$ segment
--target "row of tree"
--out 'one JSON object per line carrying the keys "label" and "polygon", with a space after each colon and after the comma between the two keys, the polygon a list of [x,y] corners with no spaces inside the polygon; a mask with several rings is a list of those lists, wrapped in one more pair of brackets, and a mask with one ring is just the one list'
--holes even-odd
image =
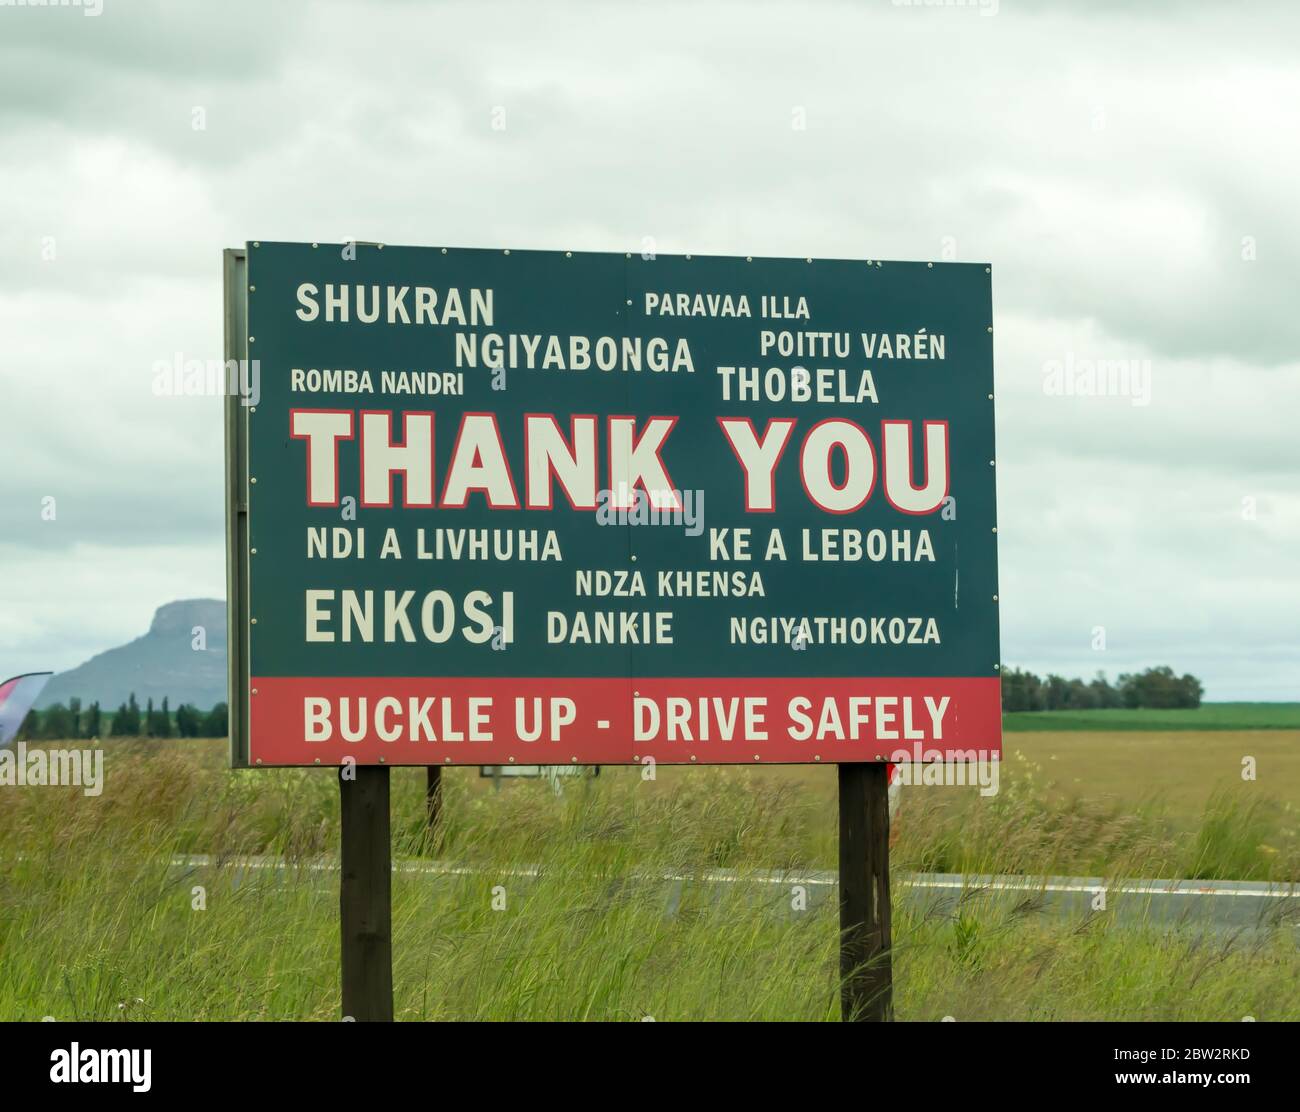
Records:
{"label": "row of tree", "polygon": [[151,697],[141,709],[134,693],[114,712],[103,712],[97,700],[83,710],[81,699],[71,698],[68,704],[56,703],[42,711],[30,710],[18,735],[27,740],[89,739],[103,737],[225,737],[228,729],[227,704],[222,702],[206,712],[189,704],[182,704],[172,713],[167,697],[156,708]]}
{"label": "row of tree", "polygon": [[1041,711],[1118,708],[1141,709],[1199,708],[1204,690],[1202,683],[1189,673],[1178,677],[1169,666],[1158,666],[1140,673],[1120,674],[1113,685],[1101,671],[1091,682],[1050,674],[1044,679],[1033,673],[1015,668],[1002,670],[1002,705],[1004,711]]}

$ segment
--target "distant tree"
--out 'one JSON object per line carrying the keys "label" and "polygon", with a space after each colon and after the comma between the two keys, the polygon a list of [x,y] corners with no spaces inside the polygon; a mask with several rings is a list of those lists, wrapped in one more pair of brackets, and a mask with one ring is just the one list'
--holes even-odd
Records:
{"label": "distant tree", "polygon": [[81,737],[82,721],[82,706],[80,697],[71,697],[69,700],[69,712],[72,720],[71,727],[71,732],[68,736],[75,739]]}
{"label": "distant tree", "polygon": [[1013,668],[1009,670],[1003,668],[1002,673],[1002,685],[1003,707],[1004,711],[1034,711],[1044,709],[1042,682],[1039,677],[1031,672]]}
{"label": "distant tree", "polygon": [[33,735],[44,740],[61,740],[76,737],[76,729],[75,720],[68,707],[61,703],[55,703],[44,710],[40,717],[39,731]]}
{"label": "distant tree", "polygon": [[192,738],[201,736],[204,723],[204,716],[193,706],[187,703],[182,703],[177,708],[175,714],[177,735],[184,738]]}
{"label": "distant tree", "polygon": [[1068,704],[1069,681],[1059,675],[1049,674],[1046,679],[1044,695],[1046,709],[1052,711],[1066,709]]}
{"label": "distant tree", "polygon": [[1001,675],[1001,689],[1002,709],[1008,712],[1025,711],[1022,674],[1017,668],[1008,669],[1004,664],[1000,669]]}
{"label": "distant tree", "polygon": [[1189,674],[1184,674],[1178,682],[1183,696],[1183,706],[1191,708],[1199,708],[1205,690],[1200,680]]}
{"label": "distant tree", "polygon": [[1097,700],[1096,705],[1101,708],[1106,709],[1118,708],[1123,706],[1123,699],[1121,693],[1109,683],[1104,672],[1099,671],[1096,677],[1089,685]]}
{"label": "distant tree", "polygon": [[1171,669],[1166,666],[1147,669],[1144,673],[1126,675],[1124,682],[1125,703],[1135,708],[1156,708],[1163,709],[1176,707],[1179,702],[1176,679]]}
{"label": "distant tree", "polygon": [[144,726],[145,735],[152,738],[163,738],[171,736],[171,724],[166,697],[161,708],[155,708],[152,698],[148,698],[146,708]]}
{"label": "distant tree", "polygon": [[33,740],[39,738],[41,729],[40,716],[37,711],[31,709],[26,714],[15,736],[16,740]]}
{"label": "distant tree", "polygon": [[1002,698],[1004,711],[1064,710],[1130,708],[1194,708],[1200,706],[1204,688],[1197,678],[1189,674],[1178,677],[1169,666],[1158,666],[1136,674],[1120,674],[1115,684],[1111,684],[1102,671],[1090,682],[1049,674],[1044,681],[1030,671],[1002,668]]}
{"label": "distant tree", "polygon": [[1121,689],[1126,706],[1137,708],[1169,709],[1199,707],[1203,693],[1203,686],[1197,678],[1188,674],[1178,678],[1169,666],[1161,666],[1148,669],[1142,673],[1120,676]]}
{"label": "distant tree", "polygon": [[134,693],[130,693],[127,703],[121,705],[113,718],[111,725],[111,732],[113,736],[124,737],[139,737],[142,732],[141,712]]}
{"label": "distant tree", "polygon": [[202,727],[202,737],[224,737],[228,735],[228,710],[226,702],[220,702],[214,706],[210,712],[204,717]]}
{"label": "distant tree", "polygon": [[1081,679],[1077,678],[1068,681],[1068,689],[1066,693],[1066,707],[1071,710],[1096,709],[1100,706],[1099,696],[1092,686]]}
{"label": "distant tree", "polygon": [[102,720],[101,709],[98,701],[93,701],[87,713],[83,736],[89,739],[99,738],[102,730]]}

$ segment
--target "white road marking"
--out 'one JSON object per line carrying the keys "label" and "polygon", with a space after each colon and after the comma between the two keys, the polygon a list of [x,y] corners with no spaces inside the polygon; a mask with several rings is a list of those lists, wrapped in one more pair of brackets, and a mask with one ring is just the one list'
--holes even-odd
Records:
{"label": "white road marking", "polygon": [[[1300,885],[1272,884],[1261,882],[1170,880],[1134,880],[1111,883],[1102,878],[1028,877],[895,873],[895,880],[904,887],[943,890],[1097,893],[1101,888],[1110,893],[1164,896],[1198,896],[1300,899]],[[772,870],[747,872],[730,869],[714,869],[699,873],[636,871],[631,875],[636,879],[675,882],[701,881],[711,883],[823,886],[837,886],[838,878],[834,871],[788,873]],[[174,856],[171,865],[184,868],[225,867],[254,869],[305,868],[315,871],[338,871],[337,858],[319,858],[292,866],[280,858],[264,856],[215,859],[209,855]],[[449,862],[406,859],[393,861],[393,872],[453,876],[488,874],[529,878],[542,877],[543,871],[538,865],[490,867],[460,865]]]}

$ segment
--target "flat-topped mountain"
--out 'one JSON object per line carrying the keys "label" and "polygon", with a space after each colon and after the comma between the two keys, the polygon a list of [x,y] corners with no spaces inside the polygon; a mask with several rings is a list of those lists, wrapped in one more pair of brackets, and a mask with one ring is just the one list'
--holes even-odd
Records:
{"label": "flat-topped mountain", "polygon": [[227,620],[224,600],[192,599],[170,602],[158,608],[147,633],[126,644],[106,650],[80,665],[53,677],[38,700],[38,708],[80,697],[83,707],[97,700],[105,711],[117,708],[133,691],[142,707],[151,696],[157,705],[166,696],[172,708],[186,702],[205,710],[227,699],[226,682]]}

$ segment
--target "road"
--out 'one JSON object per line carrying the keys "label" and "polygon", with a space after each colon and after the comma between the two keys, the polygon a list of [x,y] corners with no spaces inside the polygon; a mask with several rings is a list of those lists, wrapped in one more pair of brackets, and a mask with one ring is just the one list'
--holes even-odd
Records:
{"label": "road", "polygon": [[[1089,916],[1113,914],[1117,925],[1207,929],[1218,932],[1255,931],[1287,928],[1300,930],[1300,885],[1279,885],[1260,882],[1188,880],[1107,880],[1102,878],[990,876],[898,872],[893,875],[895,899],[934,915],[955,915],[964,903],[1059,920],[1082,920]],[[666,915],[674,916],[689,886],[707,886],[720,894],[731,885],[746,889],[755,902],[794,914],[797,902],[809,910],[832,898],[838,881],[834,871],[775,872],[715,869],[693,874],[648,871],[632,875],[635,881],[664,886]],[[439,877],[474,875],[531,882],[541,877],[537,866],[482,868],[435,860],[403,859],[394,862],[394,872]],[[237,886],[247,876],[287,870],[284,860],[274,857],[227,859],[219,864]],[[192,871],[211,869],[217,862],[204,854],[173,858],[173,869]],[[325,858],[292,867],[330,873],[338,871],[337,860]]]}

